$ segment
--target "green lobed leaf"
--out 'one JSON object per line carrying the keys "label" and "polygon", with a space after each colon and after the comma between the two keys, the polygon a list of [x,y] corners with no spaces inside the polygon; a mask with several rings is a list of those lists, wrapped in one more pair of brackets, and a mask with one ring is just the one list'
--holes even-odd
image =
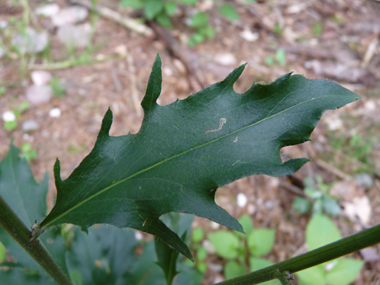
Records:
{"label": "green lobed leaf", "polygon": [[[157,259],[157,265],[160,266],[164,273],[167,284],[171,284],[175,276],[179,273],[177,270],[177,261],[179,252],[171,247],[165,242],[159,238],[155,238],[154,240]],[[189,215],[181,215],[177,213],[169,213],[163,217],[163,221],[167,226],[171,228],[180,236],[182,240],[185,240],[187,236],[193,220],[195,216]]]}
{"label": "green lobed leaf", "polygon": [[[151,285],[151,284],[158,285],[166,285],[165,277],[163,272],[155,262],[157,259],[153,240],[144,247],[143,253],[134,260],[131,266],[125,275],[127,282],[122,284],[128,284]],[[172,285],[199,285],[202,280],[203,274],[201,274],[195,270],[184,265],[183,263],[177,262],[177,266],[179,273],[174,279]]]}
{"label": "green lobed leaf", "polygon": [[11,143],[8,154],[0,163],[0,194],[7,203],[18,216],[23,223],[29,228],[30,228],[36,218],[38,221],[42,220],[46,213],[46,197],[48,189],[48,176],[46,172],[44,180],[41,184],[37,183],[26,160],[19,157],[20,150]]}
{"label": "green lobed leaf", "polygon": [[356,94],[328,80],[307,80],[303,76],[287,74],[268,85],[255,84],[243,94],[236,93],[232,87],[243,71],[244,65],[236,69],[224,80],[188,97],[166,106],[161,106],[156,103],[161,91],[161,60],[157,55],[142,104],[144,116],[140,132],[117,137],[108,136],[113,119],[111,110],[106,111],[95,146],[91,152],[65,181],[61,179],[59,159],[55,164],[54,173],[57,190],[57,200],[53,209],[41,224],[42,229],[68,222],[80,226],[84,230],[96,223],[106,223],[121,227],[129,227],[156,235],[190,259],[192,253],[179,237],[160,221],[159,216],[171,212],[182,212],[204,217],[238,231],[242,231],[240,224],[225,211],[215,203],[214,199],[217,188],[248,175],[261,174],[280,176],[292,174],[305,163],[308,159],[292,159],[283,163],[280,156],[280,149],[285,146],[298,144],[310,140],[310,134],[316,125],[323,111],[340,107],[359,98]]}
{"label": "green lobed leaf", "polygon": [[154,242],[149,242],[144,248],[143,253],[139,257],[139,258],[135,260],[125,276],[129,282],[122,284],[134,284],[149,285],[153,284],[162,285],[166,285],[165,277],[163,272],[159,266],[155,262],[156,258],[156,254],[154,246]]}
{"label": "green lobed leaf", "polygon": [[224,258],[229,259],[233,259],[237,257],[238,255],[238,250],[240,245],[239,240],[234,234],[228,231],[217,231],[217,232],[209,234],[208,237],[209,240],[213,246],[218,255]]}
{"label": "green lobed leaf", "polygon": [[275,230],[271,229],[263,228],[259,228],[261,229],[256,229],[254,230],[248,235],[247,242],[251,254],[256,257],[268,254],[272,249],[274,244],[275,238]]}
{"label": "green lobed leaf", "polygon": [[13,268],[9,270],[4,270],[0,268],[0,285],[16,285],[20,284],[25,285],[39,285],[43,284],[50,285],[55,285],[56,283],[47,275],[40,274],[37,272],[27,272],[22,268]]}
{"label": "green lobed leaf", "polygon": [[333,242],[342,238],[338,228],[334,224],[331,219],[324,215],[320,213],[316,213],[311,219],[308,224],[306,228],[306,241],[309,251],[313,250],[320,247]]}
{"label": "green lobed leaf", "polygon": [[177,270],[177,261],[179,253],[179,252],[170,247],[169,247],[167,243],[158,238],[154,239],[155,244],[155,248],[158,261],[157,260],[157,264],[160,266],[164,273],[167,285],[168,284],[172,284],[173,278],[179,273]]}
{"label": "green lobed leaf", "polygon": [[326,273],[326,280],[328,284],[333,285],[346,285],[350,284],[355,281],[356,278],[365,262],[360,260],[358,260],[351,258],[342,258],[337,261],[333,268]]}
{"label": "green lobed leaf", "polygon": [[128,284],[128,280],[124,275],[131,268],[135,261],[134,249],[137,244],[133,230],[123,230],[115,228],[111,226],[104,226],[98,229],[91,228],[87,236],[78,229],[74,229],[75,237],[72,243],[71,250],[66,255],[66,261],[70,274],[76,274],[78,279],[82,280],[84,285],[97,284]]}
{"label": "green lobed leaf", "polygon": [[[124,230],[107,225],[96,228],[90,228],[88,234],[81,233],[78,228],[71,229],[74,233],[74,237],[71,242],[71,250],[67,252],[66,257],[67,264],[71,278],[78,284],[88,285],[93,284],[148,284],[166,285],[164,273],[157,264],[164,265],[165,256],[162,256],[162,247],[158,249],[163,260],[158,259],[155,250],[157,250],[153,241],[145,246],[141,255],[136,256],[135,251],[137,244],[134,232],[130,229]],[[176,213],[164,216],[164,221],[168,223],[172,222],[174,216],[178,216],[177,231],[186,239],[186,229],[189,229],[194,217],[191,215],[180,215]],[[182,267],[175,257],[174,262],[180,273],[176,278],[183,280],[185,276],[193,274],[198,278],[199,274],[193,272],[194,270],[186,269],[182,273]],[[178,252],[171,250],[167,252],[176,254],[178,257]],[[167,250],[167,245],[163,243],[164,248]],[[172,284],[181,284],[175,282]]]}
{"label": "green lobed leaf", "polygon": [[[0,164],[0,194],[25,225],[26,227],[30,228],[36,219],[41,221],[45,215],[46,211],[46,197],[48,189],[48,177],[46,172],[44,181],[39,185],[34,178],[31,170],[26,160],[19,157],[20,150],[11,143],[8,154]],[[44,273],[42,269],[6,231],[0,228],[0,240],[12,257],[16,259],[23,268],[37,270]],[[62,239],[56,241],[56,231],[51,231],[42,238],[41,241],[47,249],[57,260],[60,266],[65,270],[65,265],[63,261],[64,255],[64,247]],[[54,242],[61,243],[58,245]]]}
{"label": "green lobed leaf", "polygon": [[172,285],[201,285],[203,278],[203,273],[201,273],[197,270],[188,267],[182,263],[179,263],[177,266],[180,273],[180,274],[176,276]]}
{"label": "green lobed leaf", "polygon": [[[41,222],[47,211],[46,201],[46,197],[48,190],[48,175],[46,174],[42,183],[37,183],[26,160],[19,157],[20,150],[11,143],[8,154],[0,163],[0,194],[2,197],[17,215],[26,227],[30,228],[36,219]],[[12,257],[17,260],[17,265],[23,268],[39,271],[42,274],[35,274],[29,280],[51,280],[37,262],[32,259],[16,241],[4,230],[0,226],[0,240]],[[59,233],[60,229],[55,229],[44,235],[39,239],[46,249],[54,258],[63,270],[67,272],[65,261],[65,246]],[[11,272],[0,271],[0,279],[9,280],[22,280],[17,277],[19,270],[13,271]],[[25,273],[25,277],[19,276],[27,279],[29,274]],[[10,284],[24,284],[22,283],[11,283]]]}

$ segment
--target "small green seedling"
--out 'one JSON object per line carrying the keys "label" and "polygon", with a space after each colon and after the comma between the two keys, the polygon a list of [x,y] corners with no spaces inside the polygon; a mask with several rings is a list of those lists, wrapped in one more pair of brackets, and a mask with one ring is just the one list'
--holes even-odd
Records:
{"label": "small green seedling", "polygon": [[219,12],[224,16],[232,21],[238,21],[239,19],[239,15],[236,10],[233,6],[229,4],[226,4],[219,7]]}
{"label": "small green seedling", "polygon": [[0,97],[6,93],[7,89],[4,87],[0,87]]}
{"label": "small green seedling", "polygon": [[[351,258],[344,258],[340,258],[296,273],[299,281],[298,285],[324,285],[328,284],[333,285],[347,285],[353,283],[365,262]],[[339,230],[335,225],[330,218],[318,212],[314,214],[314,215],[309,222],[306,229],[306,243],[309,251],[310,251],[342,238],[342,236]],[[313,275],[313,279],[309,277]]]}
{"label": "small green seedling", "polygon": [[298,197],[294,200],[292,205],[294,209],[298,212],[303,214],[307,213],[311,211],[314,213],[322,211],[333,216],[337,216],[341,213],[341,209],[336,198],[332,197],[329,192],[333,185],[331,184],[325,184],[320,176],[316,176],[316,183],[313,183],[312,179],[308,176],[305,180],[305,190],[306,198]]}
{"label": "small green seedling", "polygon": [[188,42],[189,47],[190,46],[194,46],[205,41],[207,39],[205,38],[213,39],[215,35],[215,31],[213,27],[209,26],[209,18],[207,14],[203,12],[200,12],[196,14],[190,19],[190,26],[194,28],[196,31],[196,33],[192,34]]}
{"label": "small green seedling", "polygon": [[29,109],[29,103],[25,101],[23,101],[19,106],[19,107],[14,109],[11,111],[5,112],[3,115],[4,124],[4,128],[8,131],[12,131],[17,128],[18,122],[17,118],[24,112]]}
{"label": "small green seedling", "polygon": [[312,30],[312,34],[316,37],[320,36],[321,35],[323,31],[323,27],[321,23],[317,23],[313,25]]}
{"label": "small green seedling", "polygon": [[[175,14],[178,7],[177,3],[194,6],[200,1],[198,0],[177,0],[179,1],[171,0],[121,0],[119,4],[123,7],[130,7],[134,9],[139,9],[143,11],[143,15],[146,20],[150,21],[154,20],[163,27],[169,28],[173,28],[172,18]],[[215,29],[209,25],[209,16],[204,12],[199,12],[190,17],[190,26],[196,30],[190,37],[188,43],[189,46],[194,46],[203,42],[207,39],[211,39],[215,37]],[[239,14],[233,6],[229,4],[223,4],[218,9],[221,15],[234,22],[239,21]],[[249,0],[245,2],[253,2],[255,1]]]}
{"label": "small green seedling", "polygon": [[278,63],[282,66],[284,66],[286,63],[286,54],[284,49],[278,49],[275,54],[275,57]]}
{"label": "small green seedling", "polygon": [[[224,275],[227,280],[265,267],[274,264],[268,260],[260,258],[271,252],[275,241],[275,230],[266,228],[254,228],[252,219],[247,213],[238,219],[242,226],[246,234],[224,230],[214,232],[207,236],[212,245],[219,256],[228,260],[224,268]],[[280,284],[278,280],[272,280],[261,284]],[[250,271],[246,269],[250,267]]]}
{"label": "small green seedling", "polygon": [[20,156],[21,158],[25,158],[28,162],[37,158],[37,150],[33,148],[31,144],[27,143],[22,143],[21,148],[21,152]]}
{"label": "small green seedling", "polygon": [[286,53],[284,49],[278,49],[275,53],[275,55],[273,56],[267,56],[265,59],[265,61],[266,65],[271,66],[275,64],[275,62],[282,66],[286,65]]}
{"label": "small green seedling", "polygon": [[[205,247],[201,244],[204,238],[204,232],[202,228],[201,227],[197,227],[192,231],[191,238],[191,247],[194,252],[196,252],[195,257],[195,265],[199,272],[203,274],[207,271],[207,265],[205,262],[205,260],[207,256],[207,251]],[[185,260],[185,264],[190,267],[194,267],[194,263],[193,263],[189,260]]]}
{"label": "small green seedling", "polygon": [[51,87],[52,87],[53,93],[56,97],[58,97],[63,98],[66,93],[66,88],[65,90],[64,86],[58,77],[53,77],[53,78],[50,83]]}

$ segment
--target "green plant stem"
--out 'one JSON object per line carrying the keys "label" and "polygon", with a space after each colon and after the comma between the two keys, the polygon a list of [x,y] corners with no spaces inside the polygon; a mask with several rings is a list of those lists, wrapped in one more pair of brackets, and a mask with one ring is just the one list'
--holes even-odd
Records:
{"label": "green plant stem", "polygon": [[234,284],[245,285],[256,284],[278,278],[278,272],[285,273],[285,272],[294,273],[340,257],[373,245],[380,242],[380,224],[360,232],[353,235],[314,250],[292,258],[276,264],[251,273],[240,276],[217,284],[222,285],[236,285]]}
{"label": "green plant stem", "polygon": [[72,285],[71,281],[45,249],[38,240],[30,241],[30,235],[31,233],[21,220],[18,217],[0,195],[0,226],[29,254],[51,277],[60,285]]}

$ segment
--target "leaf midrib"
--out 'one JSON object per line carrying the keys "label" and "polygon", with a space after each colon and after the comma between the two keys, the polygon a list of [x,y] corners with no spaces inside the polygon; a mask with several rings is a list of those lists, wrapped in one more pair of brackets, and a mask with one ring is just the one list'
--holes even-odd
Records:
{"label": "leaf midrib", "polygon": [[315,101],[330,96],[334,95],[326,95],[316,98],[311,98],[308,100],[299,103],[272,115],[273,116],[267,116],[260,120],[254,123],[234,131],[230,133],[220,137],[214,139],[201,145],[194,147],[188,150],[184,151],[169,158],[165,158],[165,159],[151,166],[141,170],[131,175],[108,186],[89,197],[81,201],[56,217],[46,224],[44,228],[48,227],[56,221],[70,212],[81,206],[90,200],[96,197],[110,189],[142,173],[149,171],[149,170],[178,157],[197,149],[208,145],[241,131],[259,124],[265,121],[281,114],[293,108],[311,101]]}

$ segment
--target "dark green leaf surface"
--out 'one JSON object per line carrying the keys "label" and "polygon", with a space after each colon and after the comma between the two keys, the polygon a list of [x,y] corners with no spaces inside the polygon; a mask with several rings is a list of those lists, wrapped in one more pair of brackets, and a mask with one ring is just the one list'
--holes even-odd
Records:
{"label": "dark green leaf surface", "polygon": [[[87,234],[80,232],[78,228],[74,229],[74,238],[71,244],[71,250],[66,252],[66,259],[68,270],[71,276],[76,275],[77,279],[81,280],[83,285],[104,284],[113,285],[136,284],[145,284],[166,285],[165,276],[162,270],[157,264],[157,258],[153,241],[144,246],[142,254],[137,256],[135,253],[137,242],[134,231],[130,229],[119,229],[108,225],[97,228],[90,228]],[[189,275],[200,276],[196,271],[191,269],[185,270],[179,261],[175,260],[177,269],[180,273],[174,278],[184,280]],[[185,228],[189,229],[194,216],[188,215],[181,215],[179,225],[179,233],[183,233]],[[176,280],[173,284],[187,285],[188,284],[200,284],[200,280],[198,283],[192,283],[190,278],[189,282],[176,283]]]}
{"label": "dark green leaf surface", "polygon": [[61,180],[58,159],[54,168],[56,186],[58,191],[56,204],[51,212],[40,225],[44,228],[63,223],[79,224],[84,230],[95,223],[107,223],[122,227],[130,227],[156,235],[186,256],[191,257],[190,251],[180,238],[166,227],[159,219],[161,215],[171,212],[180,212],[193,214],[207,218],[235,230],[242,231],[241,225],[224,210],[215,204],[214,197],[217,188],[248,175],[261,174],[280,176],[292,174],[305,163],[308,159],[293,159],[283,163],[280,157],[280,150],[283,146],[298,144],[308,140],[323,111],[339,107],[358,99],[357,95],[328,80],[307,80],[303,76],[287,74],[268,85],[254,84],[247,92],[240,94],[234,92],[233,86],[245,67],[236,68],[226,79],[182,100],[166,106],[159,106],[156,101],[161,91],[161,61],[157,55],[143,102],[144,118],[140,132],[118,137],[108,136],[112,121],[112,112],[107,110],[94,148],[90,153],[65,181]]}
{"label": "dark green leaf surface", "polygon": [[25,269],[19,268],[15,268],[5,271],[1,269],[0,270],[0,285],[16,285],[20,284],[25,285],[42,285],[40,284],[52,285],[56,284],[48,275],[44,274],[39,274],[38,272],[30,273],[29,273],[23,270]]}
{"label": "dark green leaf surface", "polygon": [[155,244],[155,248],[157,259],[157,265],[159,265],[163,271],[165,276],[166,282],[168,284],[172,284],[173,278],[179,273],[177,270],[177,260],[179,255],[178,251],[168,246],[168,244],[160,239],[161,238],[155,238],[154,242]]}
{"label": "dark green leaf surface", "polygon": [[29,228],[30,228],[36,218],[40,222],[44,217],[46,213],[46,197],[48,189],[48,174],[45,175],[44,180],[41,184],[37,183],[26,160],[22,159],[18,156],[20,150],[11,143],[9,151],[6,157],[0,162],[0,194],[7,203],[18,216],[23,223]]}
{"label": "dark green leaf surface", "polygon": [[[43,183],[38,184],[34,178],[27,161],[18,157],[19,149],[11,143],[9,151],[6,157],[0,162],[0,194],[7,203],[29,229],[36,219],[41,222],[47,211],[46,201],[46,197],[48,190],[48,177],[46,173]],[[33,270],[37,270],[42,273],[41,277],[32,276],[29,280],[34,280],[40,278],[45,278],[45,271],[26,252],[5,230],[0,227],[0,240],[4,245],[12,257],[17,260],[18,266]],[[59,230],[51,230],[40,238],[41,242],[47,250],[55,259],[62,269],[66,272],[66,267],[64,259],[65,253],[65,247],[62,238],[59,233]],[[9,272],[0,271],[0,279],[9,280],[19,273]],[[7,283],[10,284],[24,284],[22,283]],[[46,278],[51,280],[50,276]]]}
{"label": "dark green leaf surface", "polygon": [[[163,241],[159,238],[155,238],[154,242],[157,259],[157,265],[159,265],[163,271],[166,279],[167,284],[172,284],[173,278],[180,272],[177,269],[177,263],[179,252],[171,247],[169,247],[167,243]],[[189,233],[194,217],[193,215],[189,215],[174,213],[170,213],[163,216],[162,221],[177,234],[182,237],[181,238],[185,243],[189,236]]]}
{"label": "dark green leaf surface", "polygon": [[136,261],[134,250],[137,243],[134,236],[134,231],[130,230],[125,231],[110,226],[104,227],[97,229],[91,228],[87,235],[75,229],[75,237],[72,243],[72,250],[67,252],[66,257],[67,264],[70,274],[76,271],[80,273],[81,279],[84,285],[97,284],[134,284],[128,282],[124,275],[134,263]]}

